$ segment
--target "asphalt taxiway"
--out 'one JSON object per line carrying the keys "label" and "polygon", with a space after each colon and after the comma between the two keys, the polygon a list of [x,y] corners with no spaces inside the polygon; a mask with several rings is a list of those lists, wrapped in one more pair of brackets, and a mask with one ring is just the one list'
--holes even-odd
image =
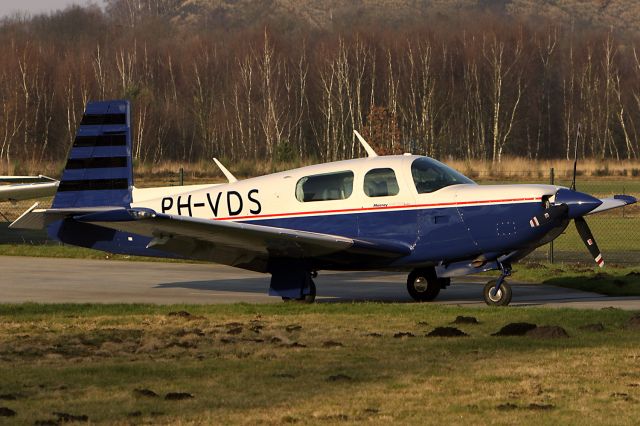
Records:
{"label": "asphalt taxiway", "polygon": [[[39,303],[143,303],[170,304],[174,303],[201,304],[245,302],[250,303],[281,303],[280,299],[267,296],[269,276],[220,265],[179,263],[21,257],[0,256],[0,303],[40,302]],[[317,287],[317,302],[324,303],[373,301],[390,302],[412,302],[405,289],[406,275],[401,273],[361,272],[322,272],[315,280]],[[519,284],[512,280],[513,292],[512,306],[543,306],[599,309],[609,307],[640,310],[640,297],[617,298],[540,284]],[[434,303],[451,305],[486,306],[482,299],[482,289],[487,277],[465,277],[455,279],[449,288],[442,291]]]}

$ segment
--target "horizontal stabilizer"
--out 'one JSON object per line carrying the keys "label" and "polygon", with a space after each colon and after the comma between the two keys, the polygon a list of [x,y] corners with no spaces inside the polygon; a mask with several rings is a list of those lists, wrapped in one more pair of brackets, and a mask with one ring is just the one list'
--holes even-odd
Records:
{"label": "horizontal stabilizer", "polygon": [[37,209],[39,203],[35,203],[17,219],[9,225],[9,228],[16,229],[29,229],[38,230],[46,228],[50,223],[70,217],[81,216],[92,214],[104,214],[111,213],[110,217],[114,217],[115,215],[127,211],[122,207],[112,207],[114,206],[100,207],[74,208]]}

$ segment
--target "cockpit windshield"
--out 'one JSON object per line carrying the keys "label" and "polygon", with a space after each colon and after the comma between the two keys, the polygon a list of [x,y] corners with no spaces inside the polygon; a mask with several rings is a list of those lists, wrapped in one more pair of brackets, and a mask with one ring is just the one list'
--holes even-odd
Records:
{"label": "cockpit windshield", "polygon": [[418,193],[430,193],[451,185],[464,184],[474,184],[475,182],[451,168],[433,159],[426,157],[422,157],[413,161],[411,168],[412,176]]}

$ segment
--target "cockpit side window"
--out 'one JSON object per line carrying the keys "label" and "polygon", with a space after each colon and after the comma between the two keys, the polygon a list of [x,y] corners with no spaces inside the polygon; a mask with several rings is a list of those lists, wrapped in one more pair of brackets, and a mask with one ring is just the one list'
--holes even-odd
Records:
{"label": "cockpit side window", "polygon": [[447,186],[462,184],[475,184],[472,180],[451,168],[437,161],[427,157],[422,157],[413,161],[411,168],[412,176],[418,193],[431,193]]}
{"label": "cockpit side window", "polygon": [[372,197],[394,196],[398,194],[399,188],[395,173],[391,168],[379,168],[377,169],[373,169],[366,173],[364,180],[364,191],[367,196]]}
{"label": "cockpit side window", "polygon": [[343,172],[329,173],[309,176],[301,178],[297,183],[296,188],[296,198],[302,202],[323,201],[347,199],[351,196],[353,189],[354,172],[350,171],[341,171]]}

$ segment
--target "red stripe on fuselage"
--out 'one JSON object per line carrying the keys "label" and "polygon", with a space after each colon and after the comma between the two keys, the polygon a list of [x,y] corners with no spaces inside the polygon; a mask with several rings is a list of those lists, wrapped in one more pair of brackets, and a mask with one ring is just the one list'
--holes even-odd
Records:
{"label": "red stripe on fuselage", "polygon": [[455,206],[477,204],[487,204],[529,201],[540,201],[543,197],[533,198],[523,198],[496,200],[474,201],[466,201],[443,203],[421,204],[398,206],[389,206],[371,207],[329,210],[324,210],[301,212],[278,213],[261,215],[239,216],[235,216],[219,218],[212,218],[212,220],[230,220],[253,219],[271,218],[280,217],[308,215],[356,212],[367,211],[399,209],[412,209],[426,207],[432,207]]}

